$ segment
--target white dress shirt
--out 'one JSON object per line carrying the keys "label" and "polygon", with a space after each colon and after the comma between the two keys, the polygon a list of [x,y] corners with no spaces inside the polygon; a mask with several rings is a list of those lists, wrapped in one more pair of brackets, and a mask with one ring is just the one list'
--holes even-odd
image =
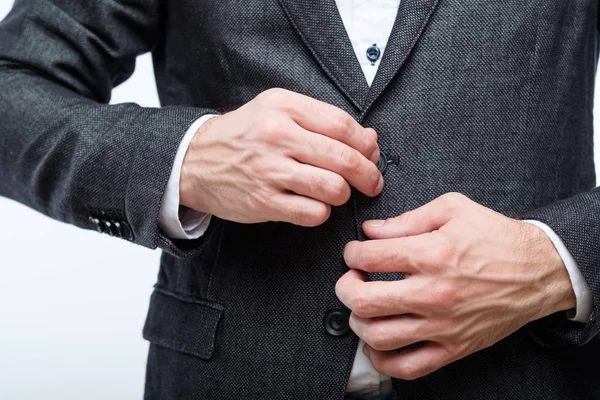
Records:
{"label": "white dress shirt", "polygon": [[[401,0],[336,0],[338,9],[358,60],[369,85],[371,85],[383,56],[396,16]],[[173,170],[164,195],[159,217],[159,226],[172,239],[196,239],[203,235],[209,225],[211,216],[193,210],[185,209],[179,206],[179,182],[182,164],[188,145],[196,132],[204,122],[215,115],[206,115],[195,122],[187,131],[176,154]],[[527,221],[541,228],[550,238],[563,260],[568,271],[577,299],[577,307],[568,314],[571,320],[587,323],[591,314],[593,302],[591,290],[573,258],[562,241],[550,227],[538,221]],[[391,391],[390,378],[380,374],[373,368],[369,360],[362,352],[363,341],[360,341],[356,353],[347,388],[347,392],[376,392],[380,390]],[[379,58],[373,65],[366,55],[366,50],[375,44],[382,52]]]}

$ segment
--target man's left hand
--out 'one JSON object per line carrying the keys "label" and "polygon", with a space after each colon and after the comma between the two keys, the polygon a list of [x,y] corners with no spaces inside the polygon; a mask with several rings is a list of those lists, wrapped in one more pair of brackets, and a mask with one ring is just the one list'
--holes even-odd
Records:
{"label": "man's left hand", "polygon": [[[382,221],[367,221],[363,226],[364,233],[373,240],[349,243],[344,250],[345,261],[351,269],[336,284],[336,295],[351,310],[350,327],[366,344],[363,350],[379,373],[402,379],[415,379],[431,373],[448,364],[494,344],[530,322],[559,311],[575,308],[576,300],[566,268],[554,245],[541,229],[527,222],[511,219],[474,202],[460,194],[450,193],[399,217]],[[404,272],[407,279],[397,281],[368,281],[365,272]],[[420,345],[399,352],[395,350],[421,341]]]}

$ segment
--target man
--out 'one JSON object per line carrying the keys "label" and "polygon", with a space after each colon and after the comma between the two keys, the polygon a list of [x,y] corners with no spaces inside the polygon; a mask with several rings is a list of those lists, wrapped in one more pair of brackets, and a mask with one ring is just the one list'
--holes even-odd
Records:
{"label": "man", "polygon": [[[11,13],[0,26],[1,193],[59,220],[165,251],[144,331],[150,345],[145,397],[149,399],[323,399],[366,398],[431,399],[584,399],[599,398],[600,198],[595,186],[592,146],[592,102],[598,38],[598,5],[596,1],[357,0],[137,1],[17,0]],[[136,55],[152,50],[162,109],[146,109],[133,104],[107,105],[111,89],[132,74]]]}

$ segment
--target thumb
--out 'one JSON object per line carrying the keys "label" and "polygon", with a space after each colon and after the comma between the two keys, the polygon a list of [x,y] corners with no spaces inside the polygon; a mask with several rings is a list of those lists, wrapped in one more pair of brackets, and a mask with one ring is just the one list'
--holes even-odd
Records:
{"label": "thumb", "polygon": [[472,201],[463,195],[456,193],[449,193],[443,195],[428,203],[420,207],[402,214],[399,216],[385,220],[371,220],[363,222],[363,232],[371,239],[385,239],[419,235],[437,230],[457,216],[458,212],[466,207],[467,203]]}

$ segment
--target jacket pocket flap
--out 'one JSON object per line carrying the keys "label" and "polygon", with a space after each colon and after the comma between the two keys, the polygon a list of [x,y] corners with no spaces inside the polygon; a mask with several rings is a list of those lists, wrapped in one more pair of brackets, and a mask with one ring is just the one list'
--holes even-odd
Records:
{"label": "jacket pocket flap", "polygon": [[207,360],[211,358],[214,352],[215,341],[218,323],[223,312],[223,306],[217,302],[177,295],[160,289],[156,289],[152,295],[147,318],[143,331],[143,337],[152,343]]}

